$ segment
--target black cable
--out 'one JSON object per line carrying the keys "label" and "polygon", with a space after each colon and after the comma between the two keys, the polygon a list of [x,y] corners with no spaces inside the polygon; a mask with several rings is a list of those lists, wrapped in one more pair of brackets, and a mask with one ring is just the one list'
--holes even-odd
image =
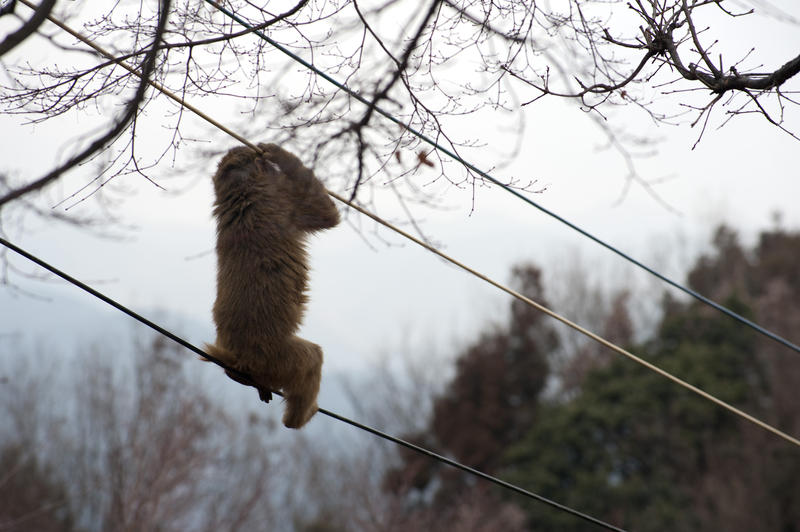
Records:
{"label": "black cable", "polygon": [[58,276],[126,314],[199,355],[211,362],[216,364],[225,370],[236,372],[234,369],[229,367],[220,360],[208,354],[187,341],[181,338],[146,318],[124,306],[100,292],[40,259],[34,255],[22,249],[0,236],[0,244]]}
{"label": "black cable", "polygon": [[[549,216],[616,254],[629,262],[686,294],[791,349],[800,354],[800,346],[765,328],[690,288],[684,286],[660,273],[617,248],[538,203],[479,169],[458,155],[373,103],[267,36],[261,30],[254,30],[253,33],[280,51],[360,102],[441,152],[475,173]],[[242,19],[213,0],[203,0],[246,28],[253,30],[253,26]]]}
{"label": "black cable", "polygon": [[[439,461],[443,463],[550,506],[608,530],[619,532],[625,532],[625,530],[567,506],[465,465],[446,457],[379,430],[323,408],[319,408],[318,412],[331,418],[340,421],[384,439]],[[0,236],[0,244],[110,305],[195,353],[229,371],[237,372],[219,360],[178,336],[62,271],[34,255],[26,251]]]}

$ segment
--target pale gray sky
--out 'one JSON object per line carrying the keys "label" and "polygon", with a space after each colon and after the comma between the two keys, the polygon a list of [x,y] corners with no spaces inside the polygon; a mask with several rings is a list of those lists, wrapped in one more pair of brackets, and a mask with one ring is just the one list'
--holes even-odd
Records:
{"label": "pale gray sky", "polygon": [[[496,177],[536,178],[545,188],[534,200],[664,272],[679,277],[687,259],[674,253],[690,253],[706,242],[715,225],[726,221],[749,238],[772,223],[772,212],[782,211],[786,227],[800,227],[800,172],[797,165],[800,143],[755,115],[739,117],[720,130],[709,129],[697,149],[691,150],[699,132],[687,126],[652,128],[661,139],[656,156],[639,162],[640,173],[647,178],[670,177],[654,189],[675,212],[664,208],[635,183],[619,203],[627,175],[622,159],[612,151],[602,151],[603,136],[582,111],[567,102],[552,100],[525,108],[528,128],[519,157]],[[383,229],[375,236],[367,222],[361,235],[346,224],[312,239],[311,252],[313,266],[311,299],[302,334],[325,347],[327,372],[358,367],[403,344],[446,346],[471,340],[486,323],[499,320],[508,305],[508,297]],[[210,309],[215,295],[214,244],[210,178],[217,161],[210,161],[204,174],[164,182],[173,190],[195,183],[182,194],[167,194],[138,177],[118,177],[110,197],[126,198],[114,210],[136,230],[114,230],[125,237],[119,240],[99,239],[81,230],[29,220],[21,232],[7,222],[13,241],[146,315],[157,309],[181,317],[195,342],[214,340]],[[569,229],[493,186],[477,190],[473,209],[472,190],[442,189],[448,210],[417,210],[423,229],[450,254],[498,280],[507,281],[513,263],[531,260],[546,268],[550,277],[580,256],[601,281],[644,283],[646,276]],[[84,120],[69,116],[54,124],[22,125],[14,116],[0,115],[0,159],[3,171],[10,169],[22,180],[33,179],[65,156]],[[756,45],[758,54],[776,66],[800,51],[798,27],[762,20],[746,38],[725,29],[720,34],[744,49]],[[13,299],[0,287],[0,328],[9,323],[24,333],[48,334],[32,322],[46,315],[47,323],[73,324],[77,317],[61,304]],[[486,115],[464,123],[487,147],[469,152],[477,165],[487,169],[502,159],[507,139],[485,124]],[[93,169],[88,166],[69,175],[37,201],[46,206],[76,190]],[[15,275],[14,282],[32,292],[64,297],[70,292]],[[636,128],[647,120],[634,108],[624,108],[610,117]],[[156,151],[161,132],[156,111],[146,116],[154,135],[141,149]],[[786,124],[800,131],[800,115],[796,107],[786,107]],[[225,122],[224,110],[206,100],[198,105]],[[42,54],[41,42],[21,47],[17,54]],[[69,211],[77,215],[94,209],[92,198]],[[189,164],[189,153],[174,162],[178,168]],[[111,313],[109,319],[127,324],[127,316]],[[14,265],[35,272],[24,260],[13,259]],[[168,160],[153,174],[171,173]],[[797,78],[786,85],[787,90],[800,88]],[[660,292],[651,292],[653,306],[660,300]],[[788,9],[799,11],[793,2],[784,2]],[[417,178],[424,183],[429,177],[422,172]],[[77,290],[70,297],[86,300]]]}

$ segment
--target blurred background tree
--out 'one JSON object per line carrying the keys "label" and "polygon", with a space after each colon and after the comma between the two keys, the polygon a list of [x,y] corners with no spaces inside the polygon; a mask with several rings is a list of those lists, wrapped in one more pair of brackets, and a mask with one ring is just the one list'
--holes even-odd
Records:
{"label": "blurred background tree", "polygon": [[[412,529],[468,531],[585,530],[585,523],[393,446],[321,424],[325,446],[314,429],[283,437],[267,415],[274,409],[247,410],[222,395],[211,398],[205,382],[187,367],[181,349],[160,338],[139,345],[133,358],[113,358],[99,346],[79,354],[79,363],[48,371],[43,352],[19,358],[7,342],[0,349],[0,464],[0,523],[9,530],[240,530],[326,530],[402,531]],[[386,366],[351,383],[351,397],[363,421],[406,432],[408,439],[530,490],[633,531],[675,530],[792,531],[800,524],[800,462],[795,448],[628,361],[587,345],[566,341],[567,334],[538,313],[514,302],[506,315],[454,353],[451,377],[438,388],[424,379],[450,373],[423,356],[416,365]],[[637,296],[626,285],[573,304],[595,304],[596,328],[680,377],[792,434],[800,433],[800,413],[794,397],[800,378],[800,356],[697,303],[664,296],[656,328],[638,332],[629,313]],[[731,228],[719,228],[710,251],[698,258],[688,275],[691,286],[717,297],[732,308],[797,342],[800,311],[800,285],[795,274],[800,258],[800,233],[777,228],[761,233],[754,247],[744,246]],[[546,299],[539,268],[523,264],[512,271],[514,285],[531,298]]]}
{"label": "blurred background tree", "polygon": [[[416,436],[417,440],[540,494],[632,530],[680,530],[720,528],[735,531],[795,530],[800,524],[800,461],[789,445],[744,424],[717,408],[628,360],[611,358],[600,349],[589,349],[569,358],[562,374],[550,377],[551,393],[542,395],[548,357],[554,355],[552,337],[535,313],[524,317],[512,310],[510,327],[485,336],[458,356],[454,379],[437,400],[429,428]],[[800,357],[698,303],[664,298],[660,324],[650,339],[633,344],[623,298],[616,297],[605,311],[608,330],[618,330],[617,338],[650,361],[730,403],[795,433],[800,432],[800,411],[789,397],[800,381]],[[713,252],[700,258],[689,275],[691,287],[725,301],[727,306],[797,340],[799,335],[786,319],[800,310],[796,270],[800,256],[800,234],[776,230],[762,233],[755,250],[744,249],[733,231],[723,226],[716,233]],[[419,457],[408,455],[401,467],[388,473],[386,486],[394,493],[404,493],[423,511],[443,515],[456,510],[471,489],[483,489],[460,474],[440,468]],[[521,506],[526,513],[525,530],[585,530],[585,523],[531,501]],[[522,502],[493,489],[486,497],[509,504]],[[534,288],[535,268],[515,269],[518,283],[522,272]],[[522,330],[537,331],[527,343],[516,334]],[[524,393],[507,381],[525,382]],[[516,356],[512,346],[520,346],[526,356]],[[542,299],[535,288],[529,294]]]}

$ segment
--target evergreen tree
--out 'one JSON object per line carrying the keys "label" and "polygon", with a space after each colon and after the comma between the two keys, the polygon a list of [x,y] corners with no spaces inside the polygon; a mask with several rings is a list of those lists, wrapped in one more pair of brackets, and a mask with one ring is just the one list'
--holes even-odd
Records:
{"label": "evergreen tree", "polygon": [[[563,393],[544,399],[541,393],[548,379],[548,361],[558,344],[547,320],[533,309],[514,303],[510,324],[485,333],[458,357],[455,377],[435,403],[430,428],[415,438],[459,460],[562,503],[625,528],[640,531],[707,530],[800,532],[800,455],[794,447],[637,364],[607,351],[584,349],[573,357],[581,371],[572,371],[570,383],[562,379]],[[705,305],[664,296],[660,323],[650,339],[629,347],[632,351],[684,380],[795,435],[800,434],[800,410],[795,399],[800,380],[800,355]],[[699,259],[689,273],[689,286],[796,343],[800,340],[800,278],[796,274],[800,260],[800,234],[777,229],[762,234],[754,250],[744,249],[735,233],[724,226],[716,232],[712,251]],[[476,490],[467,478],[418,457],[405,456],[402,465],[387,475],[387,487],[410,494],[411,508],[440,516],[456,515],[465,498]],[[480,498],[489,508],[508,509],[508,504],[521,505],[526,517],[514,530],[585,530],[586,524],[563,512],[509,495],[504,507],[499,490],[487,490]],[[608,311],[617,342],[630,345],[632,336],[623,292]],[[533,297],[543,300],[538,271],[533,266],[515,270],[515,280]],[[502,522],[479,530],[511,529]]]}

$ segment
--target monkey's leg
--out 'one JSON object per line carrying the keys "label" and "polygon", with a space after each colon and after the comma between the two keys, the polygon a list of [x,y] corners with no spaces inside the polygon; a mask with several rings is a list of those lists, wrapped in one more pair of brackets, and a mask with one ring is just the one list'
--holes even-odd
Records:
{"label": "monkey's leg", "polygon": [[246,386],[251,386],[257,389],[261,401],[268,403],[272,398],[272,393],[269,389],[259,386],[253,378],[246,373],[239,370],[236,366],[236,357],[228,350],[220,347],[215,344],[205,344],[206,351],[213,357],[229,366],[230,370],[224,370],[227,376],[236,382]]}
{"label": "monkey's leg", "polygon": [[284,425],[289,428],[299,428],[309,421],[318,409],[316,401],[321,381],[321,369],[323,357],[321,348],[317,345],[298,337],[294,336],[287,342],[287,358],[292,361],[294,368],[293,375],[282,384],[282,388],[285,393],[287,405],[283,420]]}
{"label": "monkey's leg", "polygon": [[226,375],[233,380],[246,386],[251,386],[257,389],[261,401],[268,403],[272,400],[272,391],[260,386],[249,376],[234,369],[235,370],[225,370]]}

